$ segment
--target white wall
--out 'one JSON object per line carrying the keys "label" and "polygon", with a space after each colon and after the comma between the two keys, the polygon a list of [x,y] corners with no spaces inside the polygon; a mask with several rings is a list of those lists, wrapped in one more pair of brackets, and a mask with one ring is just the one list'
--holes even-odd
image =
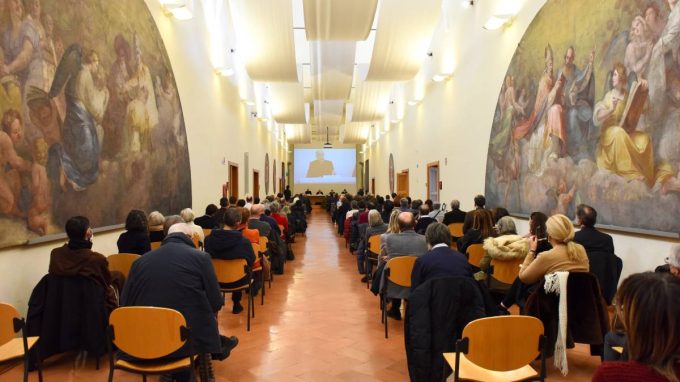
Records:
{"label": "white wall", "polygon": [[[187,132],[191,167],[192,189],[192,205],[197,214],[201,214],[208,203],[217,203],[221,195],[221,187],[227,180],[227,166],[223,164],[223,159],[239,164],[239,196],[245,195],[244,153],[249,152],[249,188],[252,192],[252,169],[260,170],[261,196],[264,192],[264,171],[265,153],[269,153],[270,167],[270,194],[273,190],[272,176],[274,159],[277,166],[277,177],[281,177],[280,170],[281,157],[287,162],[285,154],[279,143],[255,119],[251,118],[244,104],[240,101],[237,88],[224,78],[216,76],[210,63],[209,40],[202,17],[201,2],[196,0],[195,18],[188,21],[179,21],[167,17],[161,12],[158,0],[146,0],[163,38],[173,69],[182,104]],[[25,313],[32,288],[48,270],[49,254],[52,248],[62,245],[64,241],[38,245],[17,247],[0,250],[0,301],[10,303]],[[93,250],[109,255],[117,252],[116,241],[121,231],[95,234]]]}
{"label": "white wall", "polygon": [[[385,194],[389,192],[388,164],[390,152],[394,155],[394,168],[396,172],[409,168],[410,195],[415,198],[426,198],[426,172],[428,163],[440,161],[440,180],[444,183],[439,198],[448,205],[452,199],[460,199],[462,209],[472,209],[474,195],[484,192],[487,151],[493,116],[503,78],[516,48],[530,22],[546,0],[524,0],[522,9],[510,27],[504,30],[488,31],[481,27],[495,4],[509,0],[496,0],[483,3],[479,2],[472,8],[452,26],[457,34],[466,38],[456,38],[454,50],[459,58],[453,77],[448,81],[430,84],[424,100],[416,106],[408,106],[403,121],[392,125],[391,130],[367,149],[365,155],[370,161],[370,177],[376,179],[376,193]],[[665,239],[609,232],[614,238],[616,252],[624,261],[623,277],[631,273],[650,270],[663,262],[673,241]],[[524,220],[518,227],[522,233],[529,230]]]}

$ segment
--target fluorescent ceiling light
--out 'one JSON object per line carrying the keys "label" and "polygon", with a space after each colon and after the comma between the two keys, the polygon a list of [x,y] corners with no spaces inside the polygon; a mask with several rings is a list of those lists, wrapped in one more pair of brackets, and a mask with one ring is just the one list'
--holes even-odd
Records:
{"label": "fluorescent ceiling light", "polygon": [[221,75],[219,76],[229,77],[233,75],[234,74],[234,70],[232,68],[224,67],[220,67],[215,70],[216,74]]}
{"label": "fluorescent ceiling light", "polygon": [[417,100],[410,100],[412,101],[408,101],[408,105],[413,106],[417,105],[420,102]]}
{"label": "fluorescent ceiling light", "polygon": [[181,20],[187,20],[193,18],[193,0],[160,0],[161,4],[167,13],[172,14],[176,19]]}
{"label": "fluorescent ceiling light", "polygon": [[396,124],[400,122],[400,120],[398,119],[393,119],[392,118],[391,123]]}
{"label": "fluorescent ceiling light", "polygon": [[504,14],[502,15],[494,15],[484,24],[483,28],[489,30],[496,30],[502,27],[507,24],[509,24],[513,16],[512,14]]}
{"label": "fluorescent ceiling light", "polygon": [[436,82],[440,82],[445,80],[449,78],[451,76],[447,74],[437,74],[432,77],[432,80]]}

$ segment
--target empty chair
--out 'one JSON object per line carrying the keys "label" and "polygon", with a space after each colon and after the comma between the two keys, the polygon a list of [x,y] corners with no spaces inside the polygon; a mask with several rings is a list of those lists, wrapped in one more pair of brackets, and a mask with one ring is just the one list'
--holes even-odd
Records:
{"label": "empty chair", "polygon": [[107,257],[109,271],[116,271],[120,272],[127,278],[132,265],[140,256],[140,255],[128,253],[120,253],[118,254],[114,254]]}
{"label": "empty chair", "polygon": [[[25,321],[13,306],[5,303],[0,303],[0,364],[4,364],[18,359],[22,359],[24,367],[23,381],[28,382],[29,356],[29,350],[31,350],[39,339],[39,336],[27,337],[25,327]],[[39,381],[42,382],[42,371],[39,356],[37,364]],[[21,330],[20,337],[15,336]]]}
{"label": "empty chair", "polygon": [[483,246],[483,244],[472,244],[467,248],[468,262],[475,267],[479,267],[481,259],[482,259],[485,253]]}
{"label": "empty chair", "polygon": [[[108,381],[112,382],[115,369],[142,375],[145,382],[147,375],[173,373],[187,368],[192,375],[192,380],[195,380],[194,369],[195,357],[193,353],[190,330],[183,315],[178,311],[166,308],[141,307],[124,307],[116,309],[110,314],[108,327],[110,367]],[[162,359],[181,348],[188,343],[190,357]],[[140,361],[132,361],[119,358],[111,348],[111,344],[115,345],[119,350]]]}
{"label": "empty chair", "polygon": [[462,237],[463,235],[463,223],[452,223],[448,225],[449,231],[452,237],[457,238]]}
{"label": "empty chair", "polygon": [[[223,294],[239,291],[248,291],[247,330],[250,331],[250,316],[255,317],[254,306],[252,302],[253,288],[252,270],[248,265],[246,259],[240,259],[226,260],[213,258],[212,261],[216,273],[217,279],[220,284],[220,289]],[[247,276],[248,282],[240,286],[228,287],[223,287],[223,285],[235,283]]]}
{"label": "empty chair", "polygon": [[[454,381],[468,380],[494,382],[517,381],[543,381],[546,375],[545,358],[546,339],[541,321],[533,317],[523,316],[502,316],[483,318],[470,322],[463,331],[461,339],[456,342],[456,353],[444,353],[444,357],[454,373]],[[540,371],[533,369],[529,364],[540,355],[541,362]]]}

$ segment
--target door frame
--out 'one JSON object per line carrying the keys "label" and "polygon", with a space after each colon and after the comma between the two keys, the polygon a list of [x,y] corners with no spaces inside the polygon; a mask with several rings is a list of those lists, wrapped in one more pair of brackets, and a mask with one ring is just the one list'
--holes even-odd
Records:
{"label": "door frame", "polygon": [[254,200],[255,196],[259,198],[260,185],[259,178],[260,171],[256,169],[252,169],[253,181],[253,190],[252,195]]}
{"label": "door frame", "polygon": [[[234,196],[238,198],[239,182],[239,164],[234,162],[229,161],[228,164],[229,188],[229,192],[230,196]],[[232,177],[233,171],[236,171],[236,176]]]}
{"label": "door frame", "polygon": [[[437,186],[436,184],[437,197],[436,202],[439,202],[440,196],[440,190],[439,186],[440,178],[440,170],[439,161],[435,161],[427,164],[426,181],[426,191],[427,199],[431,199],[430,192],[430,169],[434,167],[438,168],[437,169]],[[433,202],[435,202],[434,199]]]}

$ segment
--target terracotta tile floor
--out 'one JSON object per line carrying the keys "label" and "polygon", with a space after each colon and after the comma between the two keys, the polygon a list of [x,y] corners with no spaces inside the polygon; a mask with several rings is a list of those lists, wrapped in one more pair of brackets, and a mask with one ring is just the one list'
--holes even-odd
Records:
{"label": "terracotta tile floor", "polygon": [[[359,281],[355,259],[344,247],[344,239],[337,236],[328,216],[323,210],[315,209],[310,219],[306,237],[298,236],[293,246],[296,259],[286,264],[285,274],[276,277],[271,289],[267,290],[264,306],[256,305],[256,316],[251,322],[251,332],[245,330],[245,314],[232,315],[230,298],[219,317],[220,331],[224,334],[237,336],[241,342],[226,361],[213,363],[218,382],[247,381],[321,381],[325,382],[346,381],[408,381],[402,322],[390,320],[390,339],[384,339],[377,299]],[[45,381],[106,381],[108,370],[106,364],[97,371],[91,358],[84,367],[74,369],[74,355],[66,355],[51,361],[44,372]],[[599,362],[598,358],[589,356],[586,346],[578,346],[568,352],[570,370],[568,376],[563,377],[552,367],[552,359],[548,360],[549,380],[588,381]],[[18,366],[0,375],[0,381],[20,381],[22,368]],[[140,377],[116,371],[115,381],[141,381]],[[37,381],[37,375],[31,372],[30,381]]]}

